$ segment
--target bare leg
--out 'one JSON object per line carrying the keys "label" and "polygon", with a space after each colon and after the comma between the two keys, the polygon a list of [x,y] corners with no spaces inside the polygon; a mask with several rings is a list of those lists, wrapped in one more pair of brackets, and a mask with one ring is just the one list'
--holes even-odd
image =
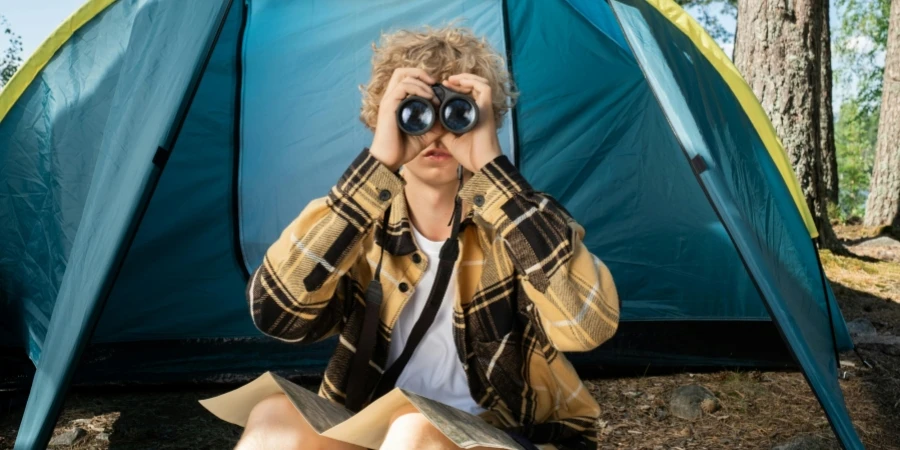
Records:
{"label": "bare leg", "polygon": [[242,437],[236,446],[236,450],[301,450],[364,450],[360,447],[319,436],[308,424],[284,394],[276,394],[261,401],[252,410]]}
{"label": "bare leg", "polygon": [[[401,450],[405,449],[438,450],[454,450],[459,448],[436,428],[412,405],[397,411],[392,417],[390,427],[380,450]],[[492,450],[487,447],[478,446],[469,450]]]}

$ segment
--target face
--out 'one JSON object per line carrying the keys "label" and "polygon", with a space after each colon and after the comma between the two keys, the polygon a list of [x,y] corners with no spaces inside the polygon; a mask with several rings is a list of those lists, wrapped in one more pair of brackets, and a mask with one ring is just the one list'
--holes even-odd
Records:
{"label": "face", "polygon": [[410,175],[415,177],[424,184],[437,187],[457,183],[457,168],[459,164],[449,151],[449,147],[454,144],[455,135],[446,131],[440,138],[420,152],[418,156],[404,165],[404,170]]}

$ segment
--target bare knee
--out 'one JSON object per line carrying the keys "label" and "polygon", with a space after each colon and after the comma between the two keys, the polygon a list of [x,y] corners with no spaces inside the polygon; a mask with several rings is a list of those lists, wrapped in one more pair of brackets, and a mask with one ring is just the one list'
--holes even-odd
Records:
{"label": "bare knee", "polygon": [[456,448],[423,414],[410,405],[406,408],[396,411],[392,417],[390,426],[381,449],[433,449]]}
{"label": "bare knee", "polygon": [[248,428],[256,427],[260,424],[275,420],[279,420],[300,415],[285,394],[279,393],[265,398],[257,403],[253,408],[248,418],[247,425]]}
{"label": "bare knee", "polygon": [[275,394],[260,401],[251,411],[243,434],[235,450],[249,450],[280,449],[295,450],[311,448],[305,441],[310,440],[306,433],[308,426],[304,427],[305,422],[288,399],[284,394]]}
{"label": "bare knee", "polygon": [[325,438],[317,434],[305,420],[288,398],[283,394],[275,394],[261,401],[252,409],[246,425],[244,433],[235,450],[361,450],[359,447]]}

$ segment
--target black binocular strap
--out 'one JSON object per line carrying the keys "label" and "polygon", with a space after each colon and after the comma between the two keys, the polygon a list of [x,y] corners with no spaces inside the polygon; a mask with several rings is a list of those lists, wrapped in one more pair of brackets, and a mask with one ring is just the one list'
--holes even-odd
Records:
{"label": "black binocular strap", "polygon": [[383,301],[383,291],[380,279],[380,275],[384,253],[384,247],[387,241],[387,228],[389,220],[391,207],[389,206],[384,214],[381,232],[381,253],[372,279],[367,288],[365,296],[366,307],[363,321],[363,325],[357,347],[351,362],[346,396],[345,407],[353,411],[358,411],[361,407],[366,398],[365,385],[367,370],[374,348],[374,344],[376,340],[380,309]]}
{"label": "black binocular strap", "polygon": [[451,236],[441,247],[437,272],[433,285],[420,316],[413,327],[403,351],[389,369],[383,373],[373,393],[373,399],[379,398],[393,388],[420,342],[433,323],[439,310],[450,281],[454,265],[459,253],[459,243],[457,238],[459,221],[459,206],[454,209],[453,227]]}
{"label": "black binocular strap", "polygon": [[[371,396],[373,401],[391,390],[406,366],[419,343],[433,323],[439,310],[445,293],[448,288],[454,265],[459,256],[459,247],[458,236],[461,218],[461,201],[457,198],[451,221],[451,236],[441,247],[436,277],[422,312],[413,327],[404,349],[397,359],[380,377]],[[376,281],[381,264],[379,260],[376,276],[367,291],[367,307],[362,334],[352,363],[349,379],[346,407],[357,412],[368,399],[363,391],[366,379],[366,368],[375,343],[378,315],[378,308],[372,308],[375,297],[372,286]],[[378,286],[377,299],[379,307],[382,299],[379,281]],[[375,322],[371,330],[366,330],[370,322]],[[361,349],[364,343],[366,350]],[[369,319],[373,314],[375,319]]]}

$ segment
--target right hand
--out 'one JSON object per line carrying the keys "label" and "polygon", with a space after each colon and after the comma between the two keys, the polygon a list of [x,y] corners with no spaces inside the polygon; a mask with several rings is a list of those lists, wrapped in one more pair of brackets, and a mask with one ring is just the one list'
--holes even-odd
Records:
{"label": "right hand", "polygon": [[437,107],[438,101],[431,88],[436,82],[430,75],[423,70],[415,68],[397,68],[393,73],[380,102],[374,137],[369,150],[373,157],[394,171],[404,164],[412,160],[423,150],[430,145],[445,132],[439,121],[425,134],[418,136],[410,136],[400,130],[396,120],[396,111],[400,103],[411,94],[431,100]]}

